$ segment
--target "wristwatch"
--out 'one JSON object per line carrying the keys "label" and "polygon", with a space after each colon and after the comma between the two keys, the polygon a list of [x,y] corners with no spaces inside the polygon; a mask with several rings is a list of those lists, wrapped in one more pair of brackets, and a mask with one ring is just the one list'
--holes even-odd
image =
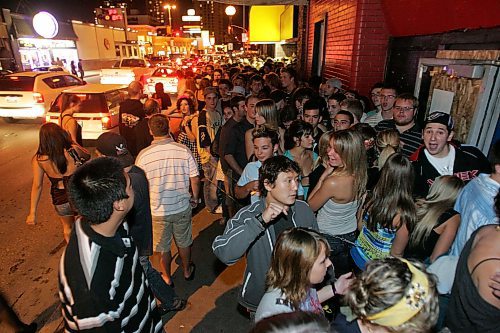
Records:
{"label": "wristwatch", "polygon": [[263,220],[262,213],[257,214],[255,217],[258,221],[259,221],[263,228],[267,228],[268,224]]}

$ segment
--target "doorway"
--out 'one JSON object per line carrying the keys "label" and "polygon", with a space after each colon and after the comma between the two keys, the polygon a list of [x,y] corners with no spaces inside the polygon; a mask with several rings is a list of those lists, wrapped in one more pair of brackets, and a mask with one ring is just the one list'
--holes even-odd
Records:
{"label": "doorway", "polygon": [[326,28],[325,24],[326,20],[326,15],[325,18],[320,21],[316,22],[314,26],[314,39],[313,50],[312,69],[311,76],[317,76],[321,77],[323,73],[324,60],[325,48],[325,36]]}

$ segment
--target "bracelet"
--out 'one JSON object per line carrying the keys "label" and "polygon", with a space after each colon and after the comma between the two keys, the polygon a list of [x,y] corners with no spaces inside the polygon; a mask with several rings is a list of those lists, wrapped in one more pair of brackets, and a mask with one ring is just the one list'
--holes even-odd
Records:
{"label": "bracelet", "polygon": [[268,225],[263,219],[262,217],[262,213],[260,213],[255,216],[255,217],[260,223],[263,228],[266,229]]}

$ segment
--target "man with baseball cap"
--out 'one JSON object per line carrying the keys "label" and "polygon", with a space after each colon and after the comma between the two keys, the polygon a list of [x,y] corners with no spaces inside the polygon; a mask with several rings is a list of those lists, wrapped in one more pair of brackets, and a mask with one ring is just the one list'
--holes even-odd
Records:
{"label": "man with baseball cap", "polygon": [[152,220],[148,180],[143,170],[134,165],[134,158],[128,150],[125,139],[117,133],[107,132],[100,135],[96,142],[96,154],[99,156],[106,156],[113,157],[119,160],[125,172],[129,175],[134,195],[134,202],[133,207],[127,216],[127,221],[130,227],[130,234],[133,238],[138,249],[139,261],[149,282],[152,291],[155,297],[161,302],[160,310],[163,314],[169,311],[178,311],[184,309],[186,305],[186,301],[178,297],[172,287],[165,282],[159,272],[152,267],[149,257],[153,254],[152,247]]}
{"label": "man with baseball cap", "polygon": [[454,134],[453,130],[454,124],[452,117],[448,114],[440,111],[430,113],[426,120],[422,135],[424,144],[411,156],[415,170],[415,179],[414,194],[418,197],[425,197],[428,193],[429,189],[436,177],[444,175],[454,175],[460,178],[466,183],[479,175],[479,173],[489,173],[489,166],[480,162],[485,160],[484,156],[479,156],[479,150],[463,149],[451,143]]}

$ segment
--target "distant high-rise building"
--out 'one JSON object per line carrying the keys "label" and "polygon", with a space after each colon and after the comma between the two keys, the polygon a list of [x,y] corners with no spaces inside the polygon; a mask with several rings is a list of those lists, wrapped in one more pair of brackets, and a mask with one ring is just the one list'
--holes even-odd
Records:
{"label": "distant high-rise building", "polygon": [[166,20],[168,19],[166,16],[166,11],[163,7],[166,2],[165,0],[145,0],[146,6],[146,14],[151,16],[162,25],[166,24]]}
{"label": "distant high-rise building", "polygon": [[224,35],[226,32],[226,28],[224,25],[224,20],[226,16],[225,11],[226,4],[224,4],[212,1],[193,0],[194,8],[197,14],[201,16],[202,30],[209,30],[210,34],[214,34],[216,44],[220,44],[224,42]]}

